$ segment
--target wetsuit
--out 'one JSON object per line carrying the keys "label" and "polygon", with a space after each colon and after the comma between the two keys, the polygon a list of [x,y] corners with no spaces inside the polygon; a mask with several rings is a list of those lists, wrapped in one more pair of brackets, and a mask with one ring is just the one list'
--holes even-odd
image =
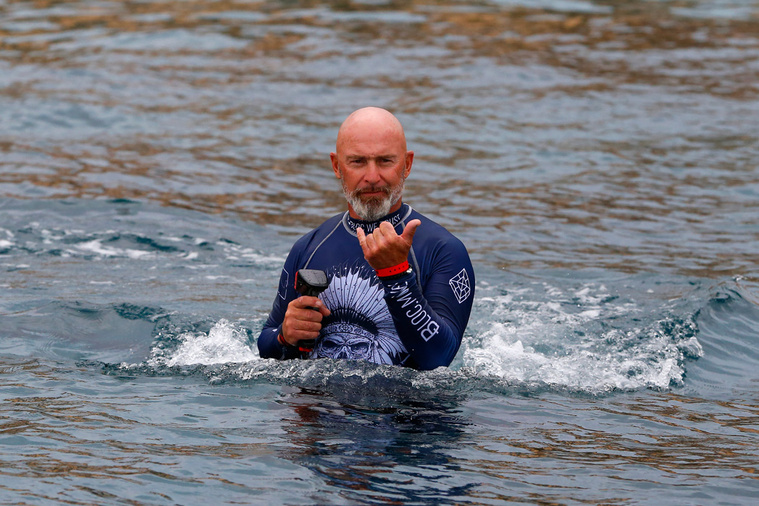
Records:
{"label": "wetsuit", "polygon": [[[295,273],[303,268],[324,270],[327,274],[329,286],[319,297],[331,311],[330,316],[323,318],[319,340],[308,358],[361,359],[382,364],[395,364],[426,370],[449,365],[458,351],[471,310],[474,293],[474,272],[464,244],[442,227],[404,204],[400,209],[377,222],[365,222],[351,218],[348,212],[335,216],[298,240],[290,251],[281,275],[279,289],[269,317],[258,339],[259,352],[262,358],[290,359],[300,356],[298,348],[280,344],[277,340],[289,302],[299,296],[293,287]],[[409,255],[410,273],[391,279],[380,279],[366,261],[356,235],[358,226],[368,233],[376,229],[381,221],[389,221],[400,235],[407,223],[414,219],[420,219]]]}

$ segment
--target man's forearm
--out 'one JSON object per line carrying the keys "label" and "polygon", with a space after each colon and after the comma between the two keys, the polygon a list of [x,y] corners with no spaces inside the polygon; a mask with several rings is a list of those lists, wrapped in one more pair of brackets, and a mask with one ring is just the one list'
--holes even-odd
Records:
{"label": "man's forearm", "polygon": [[296,358],[298,355],[297,347],[288,346],[280,342],[278,337],[281,332],[281,327],[266,326],[262,331],[257,342],[260,358],[272,358],[282,360]]}
{"label": "man's forearm", "polygon": [[420,369],[427,370],[450,365],[460,346],[462,335],[450,322],[432,308],[422,293],[416,281],[415,275],[412,273],[402,278],[383,282],[385,290],[385,298],[399,336]]}

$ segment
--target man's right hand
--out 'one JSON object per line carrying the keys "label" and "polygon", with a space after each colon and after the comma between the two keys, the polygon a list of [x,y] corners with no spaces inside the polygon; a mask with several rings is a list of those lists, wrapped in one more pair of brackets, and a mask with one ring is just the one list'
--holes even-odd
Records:
{"label": "man's right hand", "polygon": [[318,338],[321,328],[321,323],[323,318],[331,314],[330,310],[326,307],[322,301],[316,297],[302,296],[293,300],[288,304],[281,330],[283,340],[290,346],[297,346],[300,340],[314,340]]}

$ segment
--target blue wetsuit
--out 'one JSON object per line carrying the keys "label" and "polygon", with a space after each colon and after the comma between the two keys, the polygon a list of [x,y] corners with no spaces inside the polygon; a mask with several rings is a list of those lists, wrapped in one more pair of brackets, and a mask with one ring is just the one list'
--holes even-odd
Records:
{"label": "blue wetsuit", "polygon": [[[282,272],[279,289],[269,317],[258,339],[259,352],[262,358],[290,359],[301,355],[296,347],[284,346],[277,341],[289,302],[299,296],[294,287],[294,275],[300,268],[319,269],[327,273],[329,286],[319,297],[331,311],[330,316],[324,318],[319,338],[309,358],[361,359],[382,364],[396,364],[424,370],[449,365],[458,351],[471,310],[474,293],[474,272],[465,246],[443,227],[403,204],[399,210],[377,222],[366,222],[352,219],[347,212],[333,217],[298,240],[290,251]],[[356,235],[356,229],[360,227],[370,234],[383,220],[392,223],[400,235],[408,221],[419,218],[422,223],[416,230],[408,260],[413,272],[390,280],[378,278],[365,259]]]}

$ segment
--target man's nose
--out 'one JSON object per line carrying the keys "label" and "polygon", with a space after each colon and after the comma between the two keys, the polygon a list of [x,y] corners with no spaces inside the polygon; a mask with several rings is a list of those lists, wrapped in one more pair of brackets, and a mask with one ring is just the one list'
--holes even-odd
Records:
{"label": "man's nose", "polygon": [[378,165],[373,161],[369,161],[367,164],[366,169],[364,173],[364,180],[368,183],[373,184],[378,184],[381,180],[380,173]]}

